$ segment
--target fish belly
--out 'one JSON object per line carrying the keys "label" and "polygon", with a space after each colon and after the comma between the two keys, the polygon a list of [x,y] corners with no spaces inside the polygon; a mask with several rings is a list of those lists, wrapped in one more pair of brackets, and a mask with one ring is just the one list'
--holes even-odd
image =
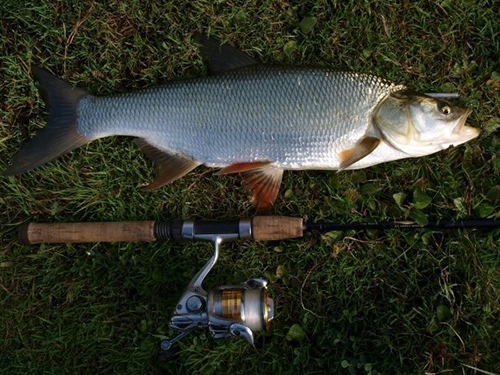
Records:
{"label": "fish belly", "polygon": [[180,155],[212,167],[223,167],[238,162],[269,161],[284,169],[339,169],[338,153],[353,146],[364,136],[371,124],[372,112],[380,101],[391,92],[402,88],[375,76],[324,69],[268,67],[258,66],[202,78],[174,81],[164,85],[136,92],[106,97],[87,96],[80,101],[78,126],[80,131],[89,138],[98,138],[113,135],[125,135],[143,138],[152,145],[167,152]]}

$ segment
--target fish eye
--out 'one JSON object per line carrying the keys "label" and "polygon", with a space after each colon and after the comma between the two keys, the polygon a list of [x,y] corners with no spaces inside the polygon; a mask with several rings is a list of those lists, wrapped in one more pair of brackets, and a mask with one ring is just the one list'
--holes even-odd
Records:
{"label": "fish eye", "polygon": [[452,111],[450,106],[445,105],[440,108],[440,111],[443,115],[448,116]]}
{"label": "fish eye", "polygon": [[452,109],[450,105],[447,102],[443,101],[437,101],[436,104],[438,111],[445,116],[447,116],[451,114],[452,113]]}

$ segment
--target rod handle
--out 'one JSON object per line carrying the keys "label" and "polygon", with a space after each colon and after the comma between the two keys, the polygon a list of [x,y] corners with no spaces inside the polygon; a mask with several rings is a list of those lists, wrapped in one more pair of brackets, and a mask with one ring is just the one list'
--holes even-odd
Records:
{"label": "rod handle", "polygon": [[102,242],[128,242],[155,241],[153,230],[154,226],[154,221],[130,221],[128,222],[93,222],[85,223],[81,222],[69,223],[29,223],[20,227],[18,233],[20,242],[27,245],[31,244],[48,243],[79,243]]}
{"label": "rod handle", "polygon": [[257,216],[252,219],[252,238],[258,241],[265,241],[280,240],[294,238],[298,238],[303,236],[303,219],[299,217],[275,216]]}

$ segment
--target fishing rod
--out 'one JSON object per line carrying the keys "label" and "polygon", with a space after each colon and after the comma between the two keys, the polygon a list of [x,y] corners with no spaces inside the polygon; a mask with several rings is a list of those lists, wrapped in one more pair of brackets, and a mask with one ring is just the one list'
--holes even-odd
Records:
{"label": "fishing rod", "polygon": [[274,216],[258,216],[251,218],[231,221],[179,221],[167,222],[145,221],[115,222],[29,223],[20,227],[18,231],[20,241],[24,244],[53,243],[124,242],[132,242],[166,240],[205,240],[213,242],[214,250],[211,257],[192,279],[178,301],[170,318],[169,327],[178,332],[177,337],[161,340],[158,360],[168,361],[176,357],[179,349],[175,344],[194,330],[206,329],[214,339],[224,339],[234,337],[244,338],[250,344],[254,344],[254,332],[267,331],[274,316],[274,302],[267,292],[267,281],[263,278],[252,278],[241,284],[220,286],[209,291],[204,290],[202,283],[218,260],[220,247],[223,242],[248,239],[260,241],[299,238],[309,232],[319,232],[374,229],[379,230],[416,228],[445,229],[491,229],[500,228],[500,220],[461,220],[455,221],[443,220],[421,225],[411,222],[359,223],[322,223],[308,224],[300,217]]}
{"label": "fishing rod", "polygon": [[243,219],[231,221],[178,221],[168,222],[146,221],[104,222],[42,223],[28,223],[19,228],[18,233],[20,242],[24,244],[55,243],[125,242],[151,242],[161,240],[206,240],[213,241],[217,236],[221,241],[250,239],[261,241],[283,240],[303,237],[304,233],[319,232],[357,230],[425,229],[493,229],[500,228],[500,220],[486,219],[446,220],[432,221],[424,225],[406,221],[385,222],[329,223],[305,223],[303,218],[283,216],[257,216],[250,219]]}

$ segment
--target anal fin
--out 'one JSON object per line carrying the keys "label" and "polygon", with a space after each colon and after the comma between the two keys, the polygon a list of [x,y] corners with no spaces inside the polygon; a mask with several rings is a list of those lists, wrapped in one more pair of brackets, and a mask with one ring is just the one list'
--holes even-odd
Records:
{"label": "anal fin", "polygon": [[267,213],[271,208],[278,194],[282,179],[283,173],[283,169],[277,168],[270,166],[272,163],[268,161],[264,161],[260,162],[252,162],[236,163],[222,169],[217,174],[241,173],[243,178],[244,184],[246,188],[252,196],[252,202],[257,209],[258,213]]}
{"label": "anal fin", "polygon": [[340,161],[339,170],[343,170],[347,168],[368,155],[375,150],[380,143],[381,142],[380,138],[374,137],[366,136],[356,143],[355,147],[340,152],[338,156]]}
{"label": "anal fin", "polygon": [[145,188],[150,191],[157,189],[182,177],[201,164],[181,156],[168,153],[157,148],[149,144],[145,139],[138,138],[133,141],[139,148],[142,151],[157,164],[157,178]]}

